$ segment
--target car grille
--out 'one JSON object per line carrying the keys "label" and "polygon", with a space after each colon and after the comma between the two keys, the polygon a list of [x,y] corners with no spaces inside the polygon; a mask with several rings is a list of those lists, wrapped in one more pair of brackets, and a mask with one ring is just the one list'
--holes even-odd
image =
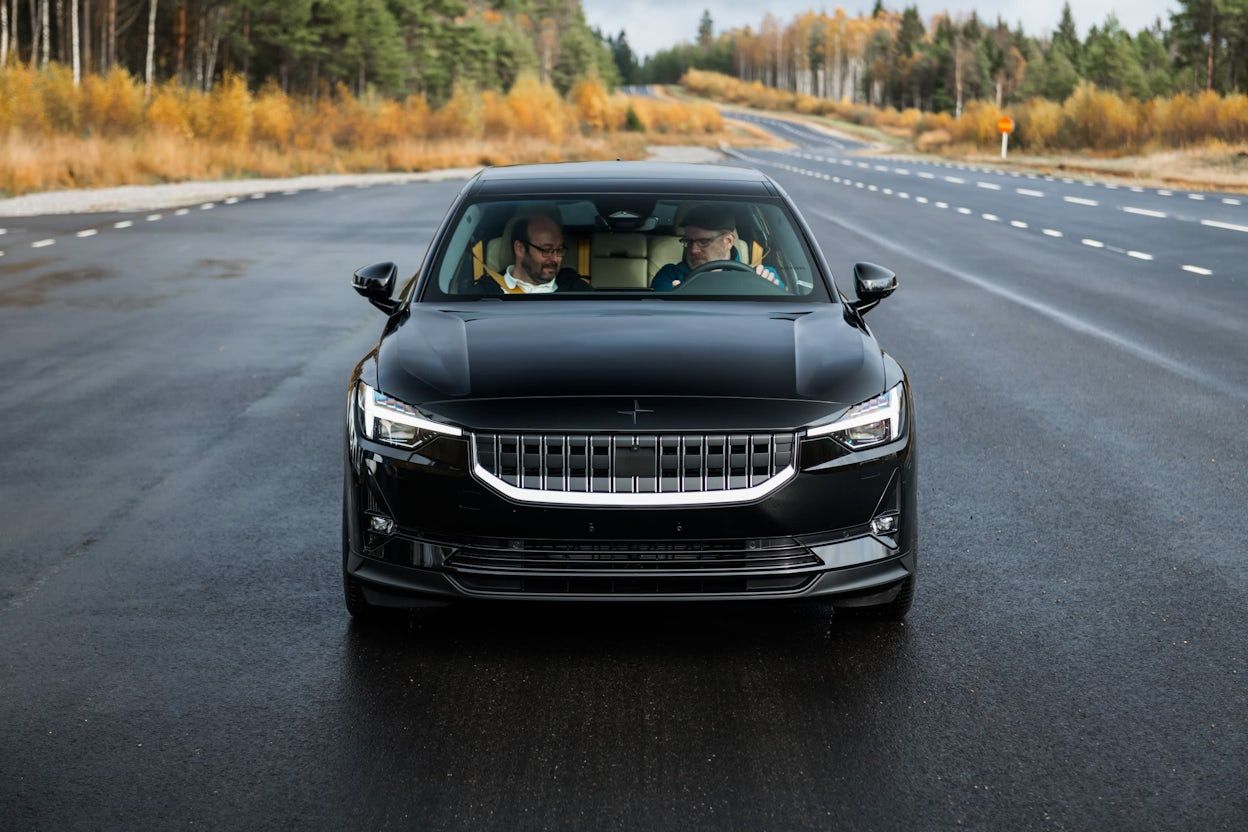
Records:
{"label": "car grille", "polygon": [[752,573],[819,567],[822,561],[806,546],[791,538],[763,538],[745,540],[673,542],[667,541],[644,542],[624,541],[615,542],[516,541],[510,545],[489,546],[480,544],[456,549],[446,561],[445,566],[459,570],[480,570],[518,572],[576,572],[588,574],[616,573],[625,574],[718,571],[748,571]]}
{"label": "car grille", "polygon": [[641,596],[692,596],[795,593],[805,589],[817,579],[817,575],[805,574],[752,577],[736,576],[509,576],[455,574],[454,581],[469,591],[502,595],[582,596],[626,598]]}
{"label": "car grille", "polygon": [[793,475],[794,433],[706,434],[589,434],[501,433],[473,435],[474,469],[479,478],[515,500],[553,503],[599,505],[667,505],[728,503],[756,499],[777,488]]}

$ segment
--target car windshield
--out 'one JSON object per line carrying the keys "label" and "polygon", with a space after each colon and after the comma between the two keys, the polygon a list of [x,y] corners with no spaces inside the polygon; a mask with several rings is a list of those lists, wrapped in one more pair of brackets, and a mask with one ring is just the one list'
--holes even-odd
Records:
{"label": "car windshield", "polygon": [[484,298],[518,299],[651,298],[830,302],[828,291],[787,208],[780,200],[612,194],[533,199],[480,200],[462,205],[426,278],[423,301]]}

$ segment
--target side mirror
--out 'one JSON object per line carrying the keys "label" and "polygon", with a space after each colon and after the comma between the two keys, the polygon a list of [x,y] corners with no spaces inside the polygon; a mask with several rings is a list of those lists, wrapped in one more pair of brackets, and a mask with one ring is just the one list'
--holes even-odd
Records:
{"label": "side mirror", "polygon": [[873,308],[897,289],[897,275],[887,268],[868,262],[859,262],[854,265],[855,286],[858,300],[853,303],[854,308],[860,315]]}
{"label": "side mirror", "polygon": [[390,315],[397,311],[400,303],[392,298],[397,278],[397,265],[392,262],[381,262],[361,268],[353,272],[352,285],[356,292],[366,298],[375,306]]}

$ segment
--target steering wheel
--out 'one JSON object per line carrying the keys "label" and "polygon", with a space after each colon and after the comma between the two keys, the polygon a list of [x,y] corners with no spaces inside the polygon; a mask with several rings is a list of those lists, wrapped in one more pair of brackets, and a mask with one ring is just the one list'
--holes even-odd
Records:
{"label": "steering wheel", "polygon": [[[789,294],[785,289],[761,278],[750,265],[736,260],[723,259],[706,262],[692,269],[683,283],[670,291],[692,294],[721,295],[758,295],[761,289],[763,294]],[[710,273],[716,273],[714,278],[707,277]]]}

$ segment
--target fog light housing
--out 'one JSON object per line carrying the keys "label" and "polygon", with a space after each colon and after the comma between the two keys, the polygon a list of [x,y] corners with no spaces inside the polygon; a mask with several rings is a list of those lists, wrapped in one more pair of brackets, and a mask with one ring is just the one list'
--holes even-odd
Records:
{"label": "fog light housing", "polygon": [[386,517],[373,515],[369,517],[369,529],[373,532],[383,534],[393,534],[396,528],[394,521]]}
{"label": "fog light housing", "polygon": [[896,534],[898,529],[898,515],[883,515],[875,518],[871,521],[871,530],[874,535],[881,536],[892,536]]}

